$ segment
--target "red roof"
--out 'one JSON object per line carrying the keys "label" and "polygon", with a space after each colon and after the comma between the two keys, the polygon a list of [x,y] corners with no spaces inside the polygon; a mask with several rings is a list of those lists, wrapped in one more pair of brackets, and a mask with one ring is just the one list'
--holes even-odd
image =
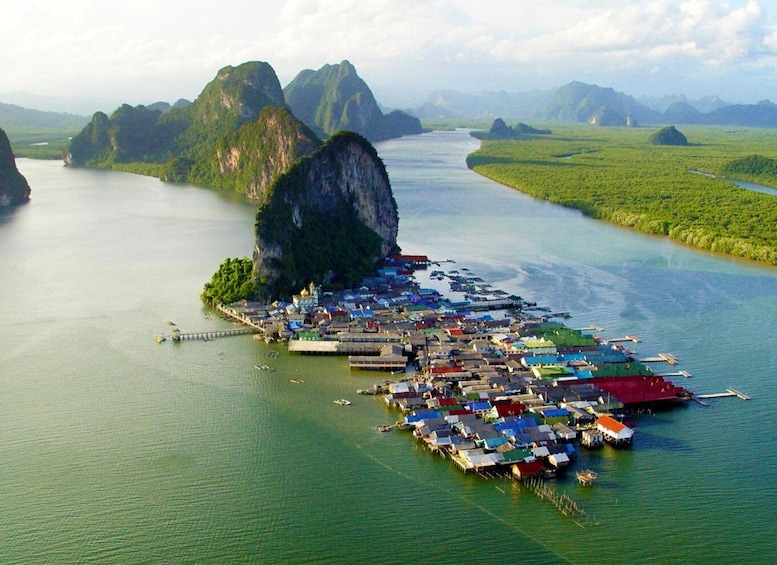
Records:
{"label": "red roof", "polygon": [[525,413],[525,406],[520,403],[510,402],[512,403],[494,403],[494,407],[496,408],[497,412],[500,417],[512,416],[516,416]]}
{"label": "red roof", "polygon": [[611,395],[626,406],[641,404],[667,402],[673,402],[683,398],[686,393],[684,387],[679,387],[659,376],[652,376],[636,375],[634,376],[608,377],[598,377],[584,381],[593,384],[605,392]]}
{"label": "red roof", "polygon": [[542,473],[543,467],[543,463],[537,460],[537,461],[522,462],[514,464],[512,472],[522,478],[533,476],[536,476]]}
{"label": "red roof", "polygon": [[596,421],[597,425],[599,425],[617,434],[628,427],[626,425],[611,417],[607,415],[601,415]]}
{"label": "red roof", "polygon": [[392,260],[399,261],[403,261],[421,263],[428,263],[429,261],[428,256],[424,255],[412,255],[396,254],[392,256]]}
{"label": "red roof", "polygon": [[458,366],[444,366],[440,367],[433,367],[428,371],[432,374],[457,373],[463,372],[463,368]]}
{"label": "red roof", "polygon": [[439,405],[442,406],[449,406],[458,405],[459,403],[457,399],[452,397],[445,397],[443,398],[439,398]]}

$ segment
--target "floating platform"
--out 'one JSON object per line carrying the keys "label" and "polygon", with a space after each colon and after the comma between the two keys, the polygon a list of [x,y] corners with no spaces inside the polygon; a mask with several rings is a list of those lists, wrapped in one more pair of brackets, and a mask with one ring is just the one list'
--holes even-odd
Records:
{"label": "floating platform", "polygon": [[579,483],[586,486],[592,484],[597,478],[597,473],[591,470],[581,470],[576,472],[575,476]]}
{"label": "floating platform", "polygon": [[627,335],[623,337],[613,338],[604,340],[605,343],[610,343],[625,342],[630,341],[636,343],[642,342],[640,341],[642,340],[635,336],[631,335]]}
{"label": "floating platform", "polygon": [[667,353],[659,353],[653,357],[648,357],[637,360],[642,363],[655,362],[665,362],[671,365],[676,365],[678,361],[674,355]]}

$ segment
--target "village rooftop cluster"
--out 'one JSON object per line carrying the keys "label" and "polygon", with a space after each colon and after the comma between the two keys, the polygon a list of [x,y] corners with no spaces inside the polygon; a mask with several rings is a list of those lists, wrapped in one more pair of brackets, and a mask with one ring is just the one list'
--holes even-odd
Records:
{"label": "village rooftop cluster", "polygon": [[647,362],[659,361],[676,362],[671,355],[640,360],[620,343],[628,338],[607,341],[582,329],[571,329],[559,320],[570,317],[565,313],[556,313],[492,288],[467,270],[431,271],[429,280],[448,281],[452,292],[463,299],[454,301],[433,289],[420,287],[413,272],[433,266],[425,256],[397,255],[357,290],[327,293],[312,285],[288,302],[269,305],[243,302],[219,307],[222,312],[256,329],[258,339],[287,341],[290,354],[348,355],[350,367],[402,373],[360,393],[384,395],[386,403],[404,414],[396,427],[409,428],[431,450],[451,459],[464,471],[510,473],[519,478],[563,472],[576,457],[575,442],[594,449],[607,442],[615,446],[630,446],[635,430],[623,422],[622,414],[675,407],[694,395],[653,372]]}

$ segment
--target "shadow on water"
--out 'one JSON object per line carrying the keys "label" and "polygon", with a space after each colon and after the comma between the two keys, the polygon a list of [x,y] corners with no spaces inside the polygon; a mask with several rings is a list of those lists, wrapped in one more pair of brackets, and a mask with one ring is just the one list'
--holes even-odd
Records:
{"label": "shadow on water", "polygon": [[641,426],[638,433],[639,437],[634,441],[638,443],[638,449],[641,451],[654,451],[678,453],[693,453],[698,450],[689,442],[676,437],[671,437],[655,435],[646,430]]}
{"label": "shadow on water", "polygon": [[0,226],[11,223],[17,216],[25,206],[23,205],[16,205],[12,206],[0,207]]}

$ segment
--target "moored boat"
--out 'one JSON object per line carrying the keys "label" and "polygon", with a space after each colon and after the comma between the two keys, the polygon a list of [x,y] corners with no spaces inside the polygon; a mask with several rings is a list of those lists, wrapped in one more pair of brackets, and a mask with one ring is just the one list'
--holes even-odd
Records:
{"label": "moored boat", "polygon": [[332,401],[336,404],[344,406],[348,406],[352,404],[351,403],[349,400],[342,398],[340,399]]}
{"label": "moored boat", "polygon": [[597,473],[589,469],[584,470],[578,470],[575,474],[576,478],[580,484],[585,485],[589,485],[593,483],[597,478]]}

